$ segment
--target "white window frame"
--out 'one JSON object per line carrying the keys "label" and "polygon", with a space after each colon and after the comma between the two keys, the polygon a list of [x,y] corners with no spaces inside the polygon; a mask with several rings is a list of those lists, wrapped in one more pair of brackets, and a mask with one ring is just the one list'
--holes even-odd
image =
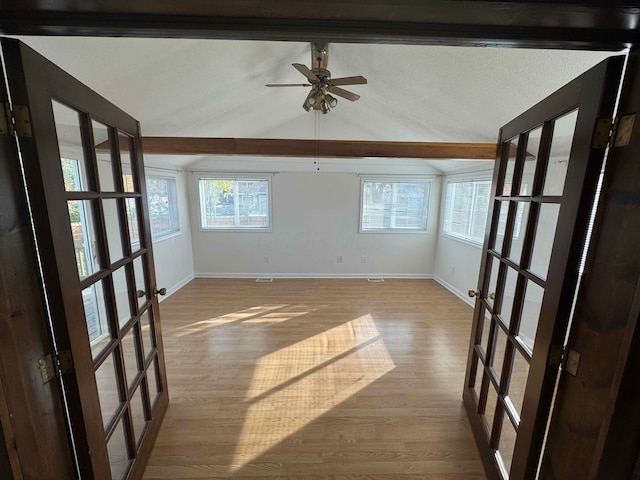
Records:
{"label": "white window frame", "polygon": [[[465,236],[445,231],[445,219],[448,214],[446,201],[448,188],[450,184],[463,183],[469,183],[492,182],[492,178],[488,176],[476,177],[470,177],[462,176],[460,177],[451,177],[446,179],[442,194],[442,227],[441,232],[443,236],[475,246],[483,247],[484,241],[484,235],[480,242],[469,236]],[[487,209],[489,216],[492,212],[491,203],[491,199],[489,199],[488,209]],[[476,199],[474,195],[473,201],[473,205],[476,205]],[[486,232],[486,222],[485,224],[485,234]]]}
{"label": "white window frame", "polygon": [[[417,234],[421,235],[430,234],[430,227],[432,204],[432,198],[434,187],[434,177],[430,176],[408,175],[404,176],[392,175],[360,175],[360,200],[359,211],[358,232],[362,234],[370,234],[368,233],[378,234],[382,233],[389,234]],[[428,185],[428,191],[425,200],[425,225],[424,229],[400,228],[363,229],[364,190],[364,186],[366,182],[410,183],[423,184]]]}
{"label": "white window frame", "polygon": [[[198,195],[199,221],[200,231],[205,232],[231,232],[238,233],[242,232],[255,233],[261,232],[266,233],[272,232],[272,178],[273,174],[237,173],[227,173],[207,172],[207,174],[196,175],[196,188]],[[205,211],[203,207],[203,194],[201,184],[201,180],[219,180],[217,179],[233,181],[267,181],[267,227],[258,228],[254,227],[207,227],[205,219]]]}
{"label": "white window frame", "polygon": [[[180,217],[178,193],[178,187],[177,176],[174,175],[160,174],[145,172],[145,183],[151,178],[174,181],[175,189],[175,208],[177,229],[168,231],[160,235],[155,234],[151,225],[151,216],[149,216],[149,227],[153,243],[155,243],[178,235],[182,233]],[[147,203],[149,207],[151,211],[151,205],[148,194],[148,184],[147,187]],[[150,211],[148,215],[152,215]],[[171,205],[170,207],[170,213],[171,211]]]}

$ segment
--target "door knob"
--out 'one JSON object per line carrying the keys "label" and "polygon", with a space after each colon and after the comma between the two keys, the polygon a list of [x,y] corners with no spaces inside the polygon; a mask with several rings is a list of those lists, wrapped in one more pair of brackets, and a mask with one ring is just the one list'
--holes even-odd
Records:
{"label": "door knob", "polygon": [[492,300],[496,299],[495,298],[495,292],[490,292],[492,293],[489,293],[488,297]]}
{"label": "door knob", "polygon": [[137,290],[136,294],[138,298],[143,298],[145,295],[145,291],[141,290]]}
{"label": "door knob", "polygon": [[475,290],[469,290],[468,293],[469,297],[478,297],[480,296],[480,292]]}
{"label": "door knob", "polygon": [[164,288],[158,289],[157,287],[155,288],[154,289],[154,295],[162,295],[162,296],[166,295],[166,288]]}

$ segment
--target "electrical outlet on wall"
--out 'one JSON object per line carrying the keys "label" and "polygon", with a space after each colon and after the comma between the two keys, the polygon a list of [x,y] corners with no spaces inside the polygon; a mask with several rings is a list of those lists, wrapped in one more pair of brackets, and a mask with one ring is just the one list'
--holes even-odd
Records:
{"label": "electrical outlet on wall", "polygon": [[343,263],[343,257],[341,256],[337,256],[337,263]]}
{"label": "electrical outlet on wall", "polygon": [[366,263],[367,259],[368,258],[364,255],[361,255],[361,263],[364,263],[362,264]]}
{"label": "electrical outlet on wall", "polygon": [[268,256],[264,256],[263,259],[263,263],[266,263],[264,264],[270,263],[270,257]]}

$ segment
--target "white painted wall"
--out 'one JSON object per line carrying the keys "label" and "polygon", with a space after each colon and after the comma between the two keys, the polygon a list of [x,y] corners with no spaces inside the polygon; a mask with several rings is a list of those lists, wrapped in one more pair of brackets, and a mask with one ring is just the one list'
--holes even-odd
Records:
{"label": "white painted wall", "polygon": [[474,306],[474,300],[468,297],[467,290],[472,289],[477,289],[482,250],[482,245],[467,242],[442,233],[442,222],[446,191],[446,183],[452,181],[491,180],[493,171],[493,163],[486,168],[472,173],[462,173],[446,176],[442,182],[441,205],[437,237],[437,244],[435,260],[434,278],[467,303]]}
{"label": "white painted wall", "polygon": [[166,298],[194,278],[194,267],[191,232],[191,221],[189,211],[189,200],[187,180],[191,176],[187,172],[169,173],[165,171],[159,171],[149,168],[147,174],[157,173],[167,176],[175,176],[176,181],[180,227],[180,232],[153,242],[154,261],[158,288],[167,287],[167,296],[160,297],[160,301]]}
{"label": "white painted wall", "polygon": [[[433,273],[436,242],[440,192],[439,179],[434,176],[430,203],[429,230],[428,234],[358,234],[360,199],[360,178],[356,173],[321,172],[278,172],[272,176],[272,232],[226,232],[204,231],[200,228],[197,182],[200,175],[193,173],[189,182],[194,263],[196,276],[297,277],[381,276],[414,277],[431,277]],[[337,256],[342,256],[343,263],[337,263]],[[361,255],[366,256],[366,263],[361,263]],[[264,262],[264,256],[269,257],[269,263]]]}

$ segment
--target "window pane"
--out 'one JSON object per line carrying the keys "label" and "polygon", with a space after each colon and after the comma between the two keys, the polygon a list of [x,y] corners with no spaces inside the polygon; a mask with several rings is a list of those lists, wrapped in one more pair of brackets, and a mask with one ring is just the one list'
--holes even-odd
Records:
{"label": "window pane", "polygon": [[105,428],[109,425],[115,413],[121,402],[117,387],[117,380],[114,360],[111,354],[100,366],[95,373],[97,387],[103,422]]}
{"label": "window pane", "polygon": [[122,479],[129,464],[129,458],[126,445],[126,438],[124,435],[123,421],[120,421],[117,426],[107,444],[108,453],[111,470],[111,476],[113,480],[118,480]]}
{"label": "window pane", "polygon": [[578,116],[578,111],[576,110],[556,120],[554,124],[553,137],[543,192],[544,195],[563,195],[564,186],[572,143]]}
{"label": "window pane", "polygon": [[491,186],[491,181],[469,181],[467,182],[453,182],[448,184],[446,193],[443,228],[445,233],[478,243],[483,243],[485,232]]}
{"label": "window pane", "polygon": [[108,325],[107,309],[105,302],[105,294],[102,282],[97,282],[82,291],[83,304],[91,349],[94,360],[108,344],[111,338]]}
{"label": "window pane", "polygon": [[512,191],[512,185],[514,178],[513,178],[515,170],[516,158],[519,141],[519,137],[516,137],[510,141],[510,148],[508,156],[503,188],[502,195],[507,196],[511,195]]}
{"label": "window pane", "polygon": [[123,175],[124,192],[135,192],[137,191],[135,179],[133,174],[132,151],[132,138],[118,131],[118,140],[120,152],[120,156]]}
{"label": "window pane", "polygon": [[96,157],[98,161],[98,172],[101,191],[108,192],[116,191],[115,176],[115,171],[111,156],[111,140],[109,136],[109,128],[105,125],[92,119],[93,139],[96,153]]}
{"label": "window pane", "polygon": [[134,252],[141,248],[140,236],[139,219],[140,217],[138,213],[139,211],[136,200],[135,198],[126,198],[125,202],[127,217],[127,221],[129,229],[131,248]]}
{"label": "window pane", "polygon": [[63,172],[65,191],[87,191],[92,190],[92,185],[90,185],[86,162],[84,156],[82,139],[80,127],[80,114],[75,110],[55,101],[52,101],[52,106],[60,156],[61,166]]}
{"label": "window pane", "polygon": [[503,418],[502,423],[500,439],[498,451],[506,472],[510,471],[512,462],[517,434],[506,414]]}
{"label": "window pane", "polygon": [[95,273],[100,269],[101,263],[99,259],[95,229],[92,202],[88,200],[74,200],[68,202],[68,208],[70,224],[72,233],[77,267],[78,273],[81,280]]}
{"label": "window pane", "polygon": [[124,256],[120,223],[120,216],[117,199],[103,199],[103,208],[110,258],[110,262],[114,263],[123,258]]}
{"label": "window pane", "polygon": [[364,181],[362,192],[362,212],[361,229],[365,231],[386,230],[403,230],[426,231],[427,224],[428,201],[430,186],[429,182],[398,182]]}
{"label": "window pane", "polygon": [[200,186],[202,228],[239,229],[269,229],[269,180],[241,179],[200,179]]}
{"label": "window pane", "polygon": [[175,178],[154,176],[147,177],[147,194],[149,207],[151,230],[153,238],[158,238],[180,231],[177,203],[176,184]]}

